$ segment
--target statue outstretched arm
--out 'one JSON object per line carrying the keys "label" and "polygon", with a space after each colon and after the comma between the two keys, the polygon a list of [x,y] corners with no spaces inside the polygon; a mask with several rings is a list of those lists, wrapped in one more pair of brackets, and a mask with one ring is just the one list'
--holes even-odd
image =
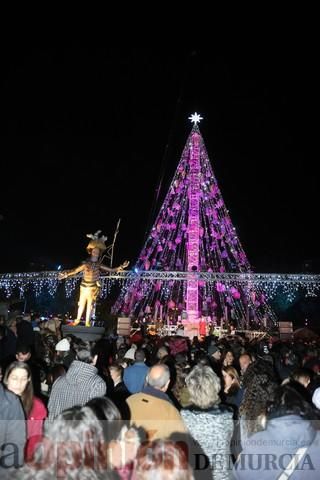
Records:
{"label": "statue outstretched arm", "polygon": [[103,271],[108,272],[120,272],[124,270],[129,264],[130,263],[129,261],[125,261],[118,267],[113,268],[105,266],[106,265],[100,265],[100,269]]}
{"label": "statue outstretched arm", "polygon": [[58,279],[61,280],[62,280],[72,276],[74,276],[78,273],[84,270],[85,266],[84,264],[81,265],[71,270],[61,272],[60,274],[59,272]]}

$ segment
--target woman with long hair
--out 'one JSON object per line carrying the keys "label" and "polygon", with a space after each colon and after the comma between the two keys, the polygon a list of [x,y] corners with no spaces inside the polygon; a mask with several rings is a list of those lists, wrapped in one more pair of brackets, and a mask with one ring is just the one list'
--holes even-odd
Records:
{"label": "woman with long hair", "polygon": [[241,444],[244,445],[248,438],[254,434],[264,429],[264,419],[268,402],[273,399],[277,384],[275,375],[272,366],[263,360],[259,359],[249,365],[245,373],[243,380],[244,395],[239,409],[241,438]]}
{"label": "woman with long hair", "polygon": [[123,426],[125,422],[122,422],[121,415],[118,409],[114,403],[110,399],[106,397],[95,397],[86,403],[86,406],[90,408],[96,416],[100,422],[104,433],[104,438],[106,442],[113,440],[118,437]]}
{"label": "woman with long hair", "polygon": [[240,378],[238,373],[236,369],[232,366],[222,366],[222,375],[224,383],[223,395],[225,403],[229,405],[234,406],[238,409],[241,403],[243,395],[243,390],[240,384]]}
{"label": "woman with long hair", "polygon": [[282,385],[276,389],[266,406],[264,417],[265,426],[263,430],[255,433],[247,440],[241,453],[234,467],[234,479],[241,480],[255,480],[259,478],[265,480],[279,479],[284,480],[296,480],[300,479],[315,480],[319,478],[320,464],[319,446],[320,440],[320,433],[318,429],[318,414],[315,410],[292,385]]}
{"label": "woman with long hair", "polygon": [[28,461],[32,459],[37,444],[41,442],[43,431],[43,424],[44,420],[47,416],[47,411],[45,406],[41,400],[34,395],[31,373],[30,367],[25,362],[14,361],[7,367],[3,381],[8,390],[20,397],[27,421],[27,439],[25,451],[25,460]]}
{"label": "woman with long hair", "polygon": [[235,358],[233,353],[232,350],[228,349],[223,353],[222,357],[221,362],[222,360],[222,365],[225,367],[229,366],[233,366]]}

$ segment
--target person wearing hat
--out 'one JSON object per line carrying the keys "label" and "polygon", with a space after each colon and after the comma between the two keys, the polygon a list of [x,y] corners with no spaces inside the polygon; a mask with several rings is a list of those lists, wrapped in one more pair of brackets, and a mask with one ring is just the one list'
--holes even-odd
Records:
{"label": "person wearing hat", "polygon": [[56,355],[56,359],[55,357],[56,363],[61,363],[64,367],[67,371],[69,367],[73,361],[76,357],[76,355],[74,351],[70,348],[70,344],[68,340],[64,338],[58,342],[55,347]]}
{"label": "person wearing hat", "polygon": [[126,359],[134,361],[135,359],[135,354],[137,350],[137,346],[136,344],[132,344],[131,346],[126,352],[123,358]]}
{"label": "person wearing hat", "polygon": [[222,366],[221,359],[221,351],[218,346],[214,343],[211,343],[208,347],[208,352],[209,362],[211,367],[218,376],[220,379],[221,375],[221,370]]}
{"label": "person wearing hat", "polygon": [[71,350],[70,349],[70,345],[69,341],[65,338],[64,338],[58,342],[55,347],[55,350],[58,351],[63,351],[63,352]]}
{"label": "person wearing hat", "polygon": [[312,396],[312,402],[316,408],[320,410],[320,387],[319,387],[317,388],[316,388]]}
{"label": "person wearing hat", "polygon": [[103,236],[99,237],[101,231],[98,231],[94,234],[87,234],[87,237],[91,239],[87,247],[87,251],[90,256],[87,260],[73,270],[61,272],[58,277],[59,280],[74,276],[81,272],[83,273],[80,289],[80,293],[77,316],[76,320],[69,325],[74,326],[79,325],[83,313],[86,307],[86,317],[85,326],[90,328],[90,322],[94,304],[98,296],[100,288],[100,272],[120,272],[130,264],[126,261],[118,267],[112,268],[106,266],[102,264],[103,258],[102,254],[107,248],[105,244],[107,237]]}
{"label": "person wearing hat", "polygon": [[216,361],[220,361],[221,359],[221,351],[217,345],[214,344],[210,344],[208,348],[208,353],[209,357],[213,357]]}
{"label": "person wearing hat", "polygon": [[22,342],[17,342],[17,346],[16,351],[15,360],[26,363],[30,368],[34,393],[36,396],[41,398],[41,378],[45,373],[45,364],[41,363],[41,359],[36,359],[35,355],[30,345],[26,345]]}

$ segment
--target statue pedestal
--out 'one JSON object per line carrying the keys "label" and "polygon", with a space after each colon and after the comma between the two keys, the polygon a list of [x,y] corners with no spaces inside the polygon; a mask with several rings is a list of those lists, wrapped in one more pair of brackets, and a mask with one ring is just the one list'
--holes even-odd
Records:
{"label": "statue pedestal", "polygon": [[62,328],[62,334],[64,338],[67,334],[71,334],[77,337],[82,339],[84,341],[94,341],[98,340],[103,336],[105,332],[105,328],[103,327],[86,327],[80,324],[76,326],[63,325]]}

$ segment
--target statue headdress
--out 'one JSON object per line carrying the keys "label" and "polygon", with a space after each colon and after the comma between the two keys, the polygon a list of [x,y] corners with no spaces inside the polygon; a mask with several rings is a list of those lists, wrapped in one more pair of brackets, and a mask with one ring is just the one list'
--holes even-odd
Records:
{"label": "statue headdress", "polygon": [[87,234],[86,236],[91,239],[89,243],[86,248],[89,253],[91,253],[90,251],[95,248],[98,248],[101,252],[101,253],[105,251],[107,247],[106,247],[105,243],[107,239],[107,236],[103,236],[103,235],[100,237],[101,230],[99,230],[93,234]]}

